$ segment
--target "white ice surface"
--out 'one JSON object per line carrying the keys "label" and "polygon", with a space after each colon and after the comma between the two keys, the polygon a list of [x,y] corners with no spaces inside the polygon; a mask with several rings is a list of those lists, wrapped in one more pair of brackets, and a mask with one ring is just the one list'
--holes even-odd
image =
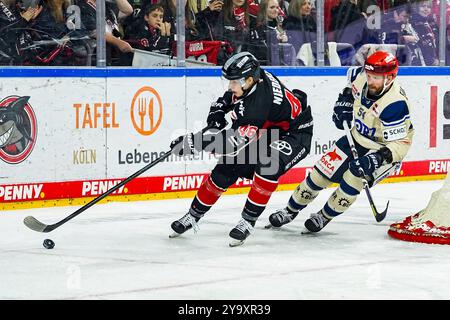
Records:
{"label": "white ice surface", "polygon": [[[230,248],[228,233],[238,221],[247,195],[223,196],[208,214],[201,220],[199,233],[190,232],[176,239],[169,239],[170,223],[185,214],[192,199],[115,203],[94,206],[59,228],[47,234],[34,232],[25,227],[22,222],[25,216],[32,215],[47,224],[55,223],[74,211],[79,207],[63,207],[0,212],[0,299],[450,299],[450,246],[410,243],[392,239],[387,235],[388,225],[425,208],[433,191],[441,187],[443,181],[429,181],[377,185],[372,191],[378,209],[383,210],[387,200],[391,201],[388,215],[382,223],[376,223],[364,192],[346,213],[335,219],[321,232],[315,235],[300,235],[304,221],[309,214],[320,209],[332,191],[327,189],[289,225],[278,231],[263,229],[270,213],[286,204],[291,192],[278,192],[273,195],[266,210],[257,223],[255,232],[242,247]],[[46,250],[41,244],[46,237],[54,240],[57,246],[52,250]]]}

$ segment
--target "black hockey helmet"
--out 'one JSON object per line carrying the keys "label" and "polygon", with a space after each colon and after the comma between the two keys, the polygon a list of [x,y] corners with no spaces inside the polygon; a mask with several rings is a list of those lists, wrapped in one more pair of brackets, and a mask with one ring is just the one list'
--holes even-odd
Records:
{"label": "black hockey helmet", "polygon": [[229,80],[233,80],[251,77],[253,77],[254,81],[258,81],[260,77],[260,65],[258,61],[251,53],[247,52],[240,52],[227,60],[222,68],[222,73],[223,77]]}

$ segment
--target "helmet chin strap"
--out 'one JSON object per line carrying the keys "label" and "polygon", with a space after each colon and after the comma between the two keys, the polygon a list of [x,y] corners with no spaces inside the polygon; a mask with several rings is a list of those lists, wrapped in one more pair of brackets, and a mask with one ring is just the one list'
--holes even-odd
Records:
{"label": "helmet chin strap", "polygon": [[388,88],[389,90],[389,88],[393,82],[395,78],[393,78],[388,84],[388,78],[386,75],[384,78],[383,84],[383,88],[380,93],[375,96],[381,96]]}
{"label": "helmet chin strap", "polygon": [[388,76],[385,76],[383,85],[383,89],[380,93],[379,96],[383,94],[386,90],[387,89],[389,88],[392,83],[394,79],[392,79],[388,84]]}

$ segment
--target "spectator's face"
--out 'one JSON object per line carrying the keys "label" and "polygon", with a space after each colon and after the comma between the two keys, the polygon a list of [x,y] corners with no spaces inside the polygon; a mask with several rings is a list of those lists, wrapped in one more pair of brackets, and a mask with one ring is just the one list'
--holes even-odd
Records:
{"label": "spectator's face", "polygon": [[157,10],[150,12],[148,15],[144,16],[144,18],[148,25],[154,28],[155,28],[160,25],[163,21],[163,12],[160,10]]}
{"label": "spectator's face", "polygon": [[419,14],[424,17],[426,17],[430,15],[431,13],[431,9],[432,5],[431,2],[424,2],[419,4]]}
{"label": "spectator's face", "polygon": [[242,7],[244,4],[246,0],[232,0],[234,7]]}
{"label": "spectator's face", "polygon": [[309,15],[311,12],[311,2],[309,0],[305,0],[307,1],[304,1],[300,8],[300,14],[303,15]]}
{"label": "spectator's face", "polygon": [[279,9],[279,5],[277,0],[269,0],[267,10],[267,18],[272,20],[277,18],[278,17]]}
{"label": "spectator's face", "polygon": [[403,11],[399,11],[401,12],[394,11],[394,18],[396,23],[404,23],[408,22],[409,16],[409,14],[405,10]]}

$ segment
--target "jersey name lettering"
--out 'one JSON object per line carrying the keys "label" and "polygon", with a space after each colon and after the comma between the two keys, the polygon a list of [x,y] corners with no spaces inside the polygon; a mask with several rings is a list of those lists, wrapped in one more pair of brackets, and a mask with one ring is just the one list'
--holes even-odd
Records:
{"label": "jersey name lettering", "polygon": [[274,96],[273,97],[273,103],[278,105],[282,105],[281,104],[283,100],[283,94],[282,89],[280,84],[270,73],[266,72],[265,73],[271,82]]}

